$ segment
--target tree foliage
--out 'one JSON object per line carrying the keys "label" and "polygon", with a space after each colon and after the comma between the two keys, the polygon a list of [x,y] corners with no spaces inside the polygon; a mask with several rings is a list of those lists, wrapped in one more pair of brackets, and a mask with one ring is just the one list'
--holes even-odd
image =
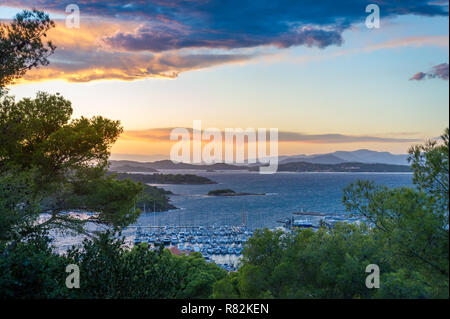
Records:
{"label": "tree foliage", "polygon": [[[2,131],[0,147],[0,185],[10,190],[17,198],[13,201],[14,197],[0,200],[0,203],[7,201],[9,209],[2,210],[1,218],[11,221],[6,234],[23,236],[39,228],[60,227],[82,232],[85,222],[98,222],[120,227],[127,225],[135,220],[140,212],[133,207],[143,186],[128,180],[118,180],[111,176],[106,176],[107,162],[110,148],[122,131],[119,122],[100,117],[71,119],[72,111],[71,103],[59,95],[55,95],[39,92],[34,99],[26,98],[16,103],[9,95],[0,101],[0,130]],[[68,212],[94,212],[87,220],[75,220]],[[49,218],[41,223],[37,223],[40,212],[48,214]],[[26,193],[30,200],[25,201],[23,197],[17,197],[19,189]],[[18,215],[26,215],[29,219],[14,219]],[[23,183],[23,174],[28,177],[27,183]]]}
{"label": "tree foliage", "polygon": [[[0,299],[9,298],[21,299],[40,298],[106,299],[176,298],[211,298],[214,283],[225,278],[226,272],[214,264],[207,264],[199,253],[188,256],[176,256],[162,247],[158,250],[153,250],[145,243],[131,249],[127,248],[122,239],[114,234],[107,232],[94,239],[86,239],[81,247],[73,247],[64,255],[56,254],[51,248],[49,239],[42,235],[31,238],[28,243],[18,243],[13,247],[0,246]],[[75,264],[79,267],[80,275],[80,289],[68,289],[65,284],[67,274],[65,270],[68,264]]]}
{"label": "tree foliage", "polygon": [[16,15],[11,23],[0,23],[0,92],[6,85],[23,76],[29,70],[36,67],[48,65],[48,57],[55,51],[55,46],[49,41],[43,41],[47,36],[47,32],[56,25],[45,13],[36,10],[30,11],[26,10]]}
{"label": "tree foliage", "polygon": [[43,234],[34,234],[38,236],[31,236],[27,242],[16,242],[13,246],[0,242],[0,299],[11,298],[17,299],[18,298],[25,299],[36,298],[40,299],[45,298],[62,298],[67,290],[64,283],[66,274],[65,272],[66,262],[64,258],[54,253],[49,245],[50,240]]}
{"label": "tree foliage", "polygon": [[[20,12],[11,23],[0,23],[0,88],[3,89],[0,99],[0,240],[21,240],[31,234],[55,227],[82,232],[87,221],[105,223],[118,227],[126,225],[134,221],[140,212],[134,208],[135,201],[143,186],[129,180],[119,181],[105,174],[110,148],[122,132],[121,123],[100,117],[72,119],[72,104],[58,94],[38,92],[35,98],[25,98],[16,102],[14,97],[4,94],[6,85],[23,76],[26,71],[49,63],[48,58],[54,51],[55,47],[49,42],[44,41],[48,31],[55,26],[47,14],[35,10]],[[68,212],[81,211],[94,213],[87,219],[81,220],[72,217]],[[43,212],[49,216],[45,220],[41,219]]]}

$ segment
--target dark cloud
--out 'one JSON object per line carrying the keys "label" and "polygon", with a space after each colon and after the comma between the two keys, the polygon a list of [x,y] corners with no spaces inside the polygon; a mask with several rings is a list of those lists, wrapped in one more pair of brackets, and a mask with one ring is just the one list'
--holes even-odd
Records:
{"label": "dark cloud", "polygon": [[112,36],[104,38],[105,43],[116,48],[121,48],[130,51],[146,51],[157,52],[187,48],[213,48],[232,49],[253,47],[270,44],[284,48],[296,45],[316,46],[322,48],[332,45],[339,45],[343,42],[340,32],[315,29],[299,30],[292,34],[280,34],[270,40],[267,36],[259,35],[250,36],[245,34],[238,35],[234,38],[228,38],[230,35],[208,34],[194,35],[186,34],[181,30],[164,26],[153,27],[145,26],[140,28],[133,33],[118,33]]}
{"label": "dark cloud", "polygon": [[[323,0],[319,1],[303,0],[178,0],[167,1],[159,0],[119,0],[115,1],[85,0],[77,0],[82,14],[125,20],[132,20],[141,23],[141,27],[133,32],[119,32],[103,39],[113,48],[129,51],[146,51],[157,52],[187,48],[198,48],[202,47],[231,49],[270,45],[281,47],[288,47],[298,45],[316,46],[321,48],[342,43],[342,32],[353,24],[364,22],[366,16],[365,7],[372,3],[380,5],[382,17],[411,14],[431,16],[438,15],[448,15],[448,1],[433,4],[427,0],[399,0],[395,1],[373,0]],[[23,1],[7,0],[6,5],[29,6],[50,10],[61,11],[73,0],[54,1],[46,0]]]}
{"label": "dark cloud", "polygon": [[309,28],[281,33],[275,36],[271,36],[260,34],[249,35],[244,33],[236,35],[215,32],[194,34],[187,32],[182,29],[158,25],[156,26],[144,26],[132,33],[124,33],[120,32],[112,36],[106,37],[103,39],[105,43],[114,48],[119,48],[130,51],[146,51],[157,52],[187,48],[211,48],[232,49],[253,47],[270,44],[281,48],[285,48],[296,45],[316,46],[322,48],[332,45],[340,45],[343,41],[340,31]]}
{"label": "dark cloud", "polygon": [[410,80],[415,80],[419,81],[427,78],[431,79],[436,78],[444,80],[449,80],[449,64],[447,63],[441,63],[441,64],[434,66],[433,66],[431,70],[427,72],[419,72],[410,78]]}

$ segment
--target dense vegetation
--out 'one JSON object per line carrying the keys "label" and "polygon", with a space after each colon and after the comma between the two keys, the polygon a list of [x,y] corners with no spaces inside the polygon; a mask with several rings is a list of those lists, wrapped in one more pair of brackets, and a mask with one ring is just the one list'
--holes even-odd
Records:
{"label": "dense vegetation", "polygon": [[172,194],[172,192],[156,187],[143,184],[143,191],[139,195],[136,202],[136,207],[140,209],[143,212],[151,212],[158,211],[156,212],[166,211],[170,209],[175,209],[176,207],[170,204],[169,200],[168,195]]}
{"label": "dense vegetation", "polygon": [[[57,255],[51,250],[48,239],[43,236],[37,236],[29,239],[27,243],[19,242],[15,248],[8,250],[4,244],[0,245],[0,290],[0,298],[131,298],[207,298],[211,296],[214,283],[226,277],[226,272],[214,264],[205,263],[200,254],[194,253],[189,256],[176,256],[163,249],[156,251],[151,250],[145,243],[130,250],[125,248],[122,240],[113,238],[110,233],[101,234],[98,239],[85,241],[82,247],[70,249],[65,255]],[[67,274],[65,270],[68,264],[75,264],[80,267],[80,289],[67,289],[65,283]]]}
{"label": "dense vegetation", "polygon": [[[49,29],[54,26],[45,13],[24,11],[10,25],[0,24],[1,67],[0,72],[0,287],[0,298],[206,298],[211,295],[214,282],[224,277],[226,273],[216,265],[206,263],[200,255],[194,253],[190,256],[174,256],[168,250],[152,251],[146,244],[129,250],[112,232],[98,235],[88,233],[84,226],[89,222],[105,224],[116,230],[135,221],[141,210],[135,208],[144,202],[151,210],[154,203],[157,209],[167,208],[167,192],[126,179],[121,180],[107,173],[109,149],[122,131],[119,123],[101,117],[73,119],[71,103],[59,95],[52,95],[42,92],[38,92],[35,99],[24,99],[18,102],[8,94],[6,85],[23,75],[26,70],[48,63],[47,57],[55,48],[50,44],[42,41]],[[85,234],[91,237],[81,247],[73,248],[63,255],[58,255],[52,248],[48,233],[55,229]],[[68,264],[78,264],[82,283],[80,289],[68,289],[65,284]],[[96,214],[82,221],[69,211],[88,211]],[[49,218],[41,219],[42,212],[48,213]]]}
{"label": "dense vegetation", "polygon": [[234,191],[230,189],[219,189],[217,190],[212,190],[208,192],[208,195],[213,196],[219,196],[224,195],[235,194],[235,191]]}
{"label": "dense vegetation", "polygon": [[121,173],[117,173],[117,179],[123,179],[128,178],[132,180],[144,183],[163,184],[215,184],[215,182],[205,177],[195,175],[191,174],[139,174]]}
{"label": "dense vegetation", "polygon": [[25,11],[19,15],[9,24],[0,24],[0,94],[6,85],[21,77],[29,70],[49,63],[48,58],[55,50],[55,46],[49,41],[45,42],[46,34],[48,30],[55,26],[54,22],[49,19],[49,16],[39,11],[34,10],[32,11]]}

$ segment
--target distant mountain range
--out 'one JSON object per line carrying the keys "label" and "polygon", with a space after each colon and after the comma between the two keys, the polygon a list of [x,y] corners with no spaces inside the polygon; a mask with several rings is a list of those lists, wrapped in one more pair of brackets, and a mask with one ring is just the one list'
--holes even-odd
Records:
{"label": "distant mountain range", "polygon": [[[404,165],[383,164],[375,163],[359,163],[351,162],[331,164],[325,164],[302,162],[291,162],[278,165],[278,171],[281,172],[359,172],[363,172],[368,173],[369,172],[373,172],[400,173],[398,172],[406,173],[411,172],[410,166]],[[258,169],[257,167],[253,167],[252,170]]]}
{"label": "distant mountain range", "polygon": [[302,155],[284,156],[279,158],[279,164],[282,164],[294,162],[303,162],[321,164],[326,164],[355,163],[378,164],[404,165],[408,165],[408,154],[394,154],[387,152],[383,152],[373,151],[365,149],[360,150],[352,151],[337,151],[333,153],[310,155]]}
{"label": "distant mountain range", "polygon": [[[333,153],[312,155],[305,155],[283,156],[279,156],[279,171],[290,171],[315,172],[319,171],[344,172],[354,171],[359,172],[405,172],[409,171],[409,167],[406,154],[392,154],[388,152],[380,152],[368,150],[359,150],[355,151],[338,151]],[[113,161],[113,159],[110,163],[110,170],[118,172],[157,172],[160,170],[196,170],[213,171],[236,170],[247,170],[256,171],[261,164],[241,165],[232,165],[224,163],[217,163],[209,165],[203,164],[175,163],[169,160],[164,160],[152,162],[140,162],[124,160]]]}
{"label": "distant mountain range", "polygon": [[113,160],[110,163],[110,170],[118,172],[156,172],[159,170],[177,170],[175,169],[184,170],[246,170],[249,168],[245,166],[240,166],[227,164],[223,163],[217,163],[209,165],[203,164],[175,163],[169,160],[164,160],[152,162],[140,162],[121,160],[117,161]]}

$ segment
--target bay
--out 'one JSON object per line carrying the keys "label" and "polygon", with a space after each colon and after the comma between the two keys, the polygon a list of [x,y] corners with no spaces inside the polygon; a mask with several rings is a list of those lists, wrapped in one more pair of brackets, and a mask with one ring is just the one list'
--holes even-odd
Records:
{"label": "bay", "polygon": [[[309,173],[281,172],[270,175],[264,175],[257,172],[237,171],[218,171],[214,172],[198,171],[165,170],[160,173],[183,174],[188,173],[207,177],[218,183],[205,185],[154,185],[174,192],[170,197],[172,202],[178,209],[166,212],[148,213],[143,213],[136,224],[143,226],[157,226],[164,225],[187,226],[228,225],[239,225],[243,223],[243,211],[245,210],[246,225],[251,228],[266,227],[272,228],[281,225],[276,221],[291,216],[293,212],[302,210],[331,214],[339,214],[346,213],[342,203],[343,189],[351,183],[359,180],[369,180],[381,185],[392,187],[412,186],[412,173]],[[258,193],[266,193],[264,195],[221,197],[223,196],[207,196],[208,191],[216,189],[231,189],[237,192]]]}

